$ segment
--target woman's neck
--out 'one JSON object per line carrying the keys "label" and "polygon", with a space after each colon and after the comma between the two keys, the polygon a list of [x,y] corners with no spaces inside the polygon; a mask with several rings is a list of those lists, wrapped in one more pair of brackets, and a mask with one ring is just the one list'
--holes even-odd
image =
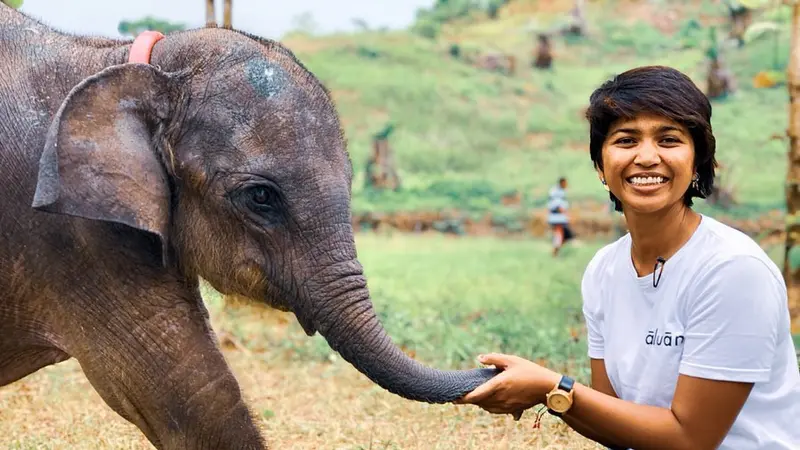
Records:
{"label": "woman's neck", "polygon": [[638,275],[643,276],[652,272],[658,257],[668,259],[676,253],[691,237],[701,222],[701,216],[681,203],[677,203],[675,206],[659,212],[647,214],[640,214],[633,212],[625,212],[625,217],[632,241],[631,256]]}

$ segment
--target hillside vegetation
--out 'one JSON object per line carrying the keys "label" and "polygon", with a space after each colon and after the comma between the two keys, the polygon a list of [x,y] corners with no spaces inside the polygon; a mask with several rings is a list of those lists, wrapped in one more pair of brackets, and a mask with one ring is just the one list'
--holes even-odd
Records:
{"label": "hillside vegetation", "polygon": [[[727,35],[726,7],[713,1],[587,1],[586,14],[590,36],[586,38],[554,38],[555,61],[551,71],[531,69],[536,31],[552,28],[566,16],[572,2],[510,1],[492,21],[482,11],[430,28],[422,24],[417,31],[374,31],[318,37],[291,34],[283,41],[324,81],[334,94],[349,142],[349,149],[356,172],[353,195],[355,211],[397,211],[455,209],[474,211],[500,210],[500,196],[518,190],[523,196],[521,209],[541,207],[548,189],[561,174],[571,179],[571,198],[601,202],[607,200],[588,157],[588,127],[583,115],[591,91],[612,75],[639,65],[665,64],[685,72],[705,91],[710,27],[716,25],[721,36]],[[734,95],[714,102],[713,124],[718,141],[718,159],[729,168],[728,179],[735,181],[738,205],[732,213],[747,216],[783,207],[786,158],[787,93],[785,85],[756,89],[752,78],[760,71],[776,71],[782,75],[788,60],[788,8],[760,11],[756,18],[775,20],[782,25],[779,35],[765,35],[740,48],[726,48],[723,54],[739,85]],[[373,135],[390,122],[396,126],[391,140],[403,185],[398,192],[377,192],[364,188],[364,170]],[[463,51],[502,52],[517,56],[517,72],[511,76],[478,68],[448,54],[453,43],[458,43]]]}

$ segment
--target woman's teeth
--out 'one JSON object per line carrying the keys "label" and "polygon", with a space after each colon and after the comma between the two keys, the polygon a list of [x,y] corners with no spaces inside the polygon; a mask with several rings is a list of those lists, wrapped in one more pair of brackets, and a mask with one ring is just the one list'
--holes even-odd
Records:
{"label": "woman's teeth", "polygon": [[660,184],[665,183],[666,179],[662,177],[633,177],[628,180],[635,185],[647,185]]}

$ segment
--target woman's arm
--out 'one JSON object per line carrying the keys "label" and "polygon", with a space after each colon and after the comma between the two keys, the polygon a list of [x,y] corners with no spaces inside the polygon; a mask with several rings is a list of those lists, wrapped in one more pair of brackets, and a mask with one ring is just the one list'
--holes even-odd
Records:
{"label": "woman's arm", "polygon": [[[590,359],[591,379],[591,385],[593,389],[613,397],[618,397],[613,388],[608,377],[605,366],[605,361],[602,359],[595,359]],[[598,442],[604,438],[603,434],[571,415],[562,416],[562,420],[568,424],[571,428],[583,436],[593,441]]]}
{"label": "woman's arm", "polygon": [[680,375],[671,409],[637,404],[622,400],[580,384],[575,384],[572,407],[563,417],[568,424],[573,421],[592,430],[598,434],[596,441],[607,446],[614,447],[643,449],[716,449],[728,432],[750,393],[752,383],[725,382]]}
{"label": "woman's arm", "polygon": [[[590,439],[612,448],[691,450],[715,449],[724,438],[739,413],[752,387],[752,383],[725,382],[680,375],[671,409],[633,403],[578,383],[573,388],[573,406],[563,416],[566,423],[576,425],[575,430]],[[545,402],[545,394],[553,389],[559,382],[561,375],[525,359],[510,355],[490,354],[481,357],[481,362],[501,369],[502,373],[480,386],[456,403],[474,403],[490,412],[498,414],[512,414]]]}

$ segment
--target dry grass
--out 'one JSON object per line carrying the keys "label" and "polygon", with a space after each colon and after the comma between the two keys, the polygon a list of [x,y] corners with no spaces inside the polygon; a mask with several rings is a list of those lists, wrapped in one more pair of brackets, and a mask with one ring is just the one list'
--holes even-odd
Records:
{"label": "dry grass", "polygon": [[[561,423],[545,413],[541,429],[533,429],[534,411],[529,411],[519,423],[506,416],[491,415],[473,406],[431,405],[408,401],[383,391],[342,360],[323,362],[293,361],[283,352],[257,352],[249,356],[242,352],[225,348],[224,352],[239,380],[253,411],[258,416],[271,448],[282,449],[584,449],[599,448],[567,428]],[[148,449],[153,448],[136,428],[115,414],[92,389],[74,359],[55,366],[51,366],[0,390],[0,449]],[[278,333],[286,332],[284,314],[259,312],[253,308],[253,319],[262,321]]]}
{"label": "dry grass", "polygon": [[[218,335],[234,336],[246,350],[222,342],[223,350],[272,449],[585,449],[598,448],[546,413],[540,429],[533,429],[535,411],[528,411],[518,423],[509,416],[491,415],[471,405],[431,405],[409,401],[382,390],[333,353],[319,336],[307,338],[292,315],[230,298],[225,300],[205,284],[202,292]],[[429,308],[450,308],[456,299],[466,313],[483,310],[486,304],[509,307],[532,301],[526,293],[537,292],[538,308],[545,308],[544,298],[558,288],[559,272],[570,274],[591,255],[576,248],[573,258],[554,265],[548,255],[547,243],[532,241],[504,241],[493,239],[452,239],[441,236],[426,236],[359,234],[358,239],[360,258],[368,273],[375,303],[418,317],[431,314]],[[46,368],[0,390],[0,450],[60,449],[149,449],[153,448],[136,428],[112,411],[92,389],[75,359]],[[440,341],[455,348],[428,349],[432,334],[404,334],[392,327],[395,339],[404,339],[420,353],[417,359],[445,368],[459,347],[466,346],[477,355],[482,345],[465,333]],[[519,335],[515,321],[508,322],[507,338],[544,356],[556,352],[534,341],[550,334],[538,335],[534,319],[524,321],[531,329]],[[481,283],[474,283],[478,272],[482,273]],[[387,320],[404,320],[403,314]],[[409,328],[421,326],[413,320]],[[531,271],[540,275],[531,280]]]}

